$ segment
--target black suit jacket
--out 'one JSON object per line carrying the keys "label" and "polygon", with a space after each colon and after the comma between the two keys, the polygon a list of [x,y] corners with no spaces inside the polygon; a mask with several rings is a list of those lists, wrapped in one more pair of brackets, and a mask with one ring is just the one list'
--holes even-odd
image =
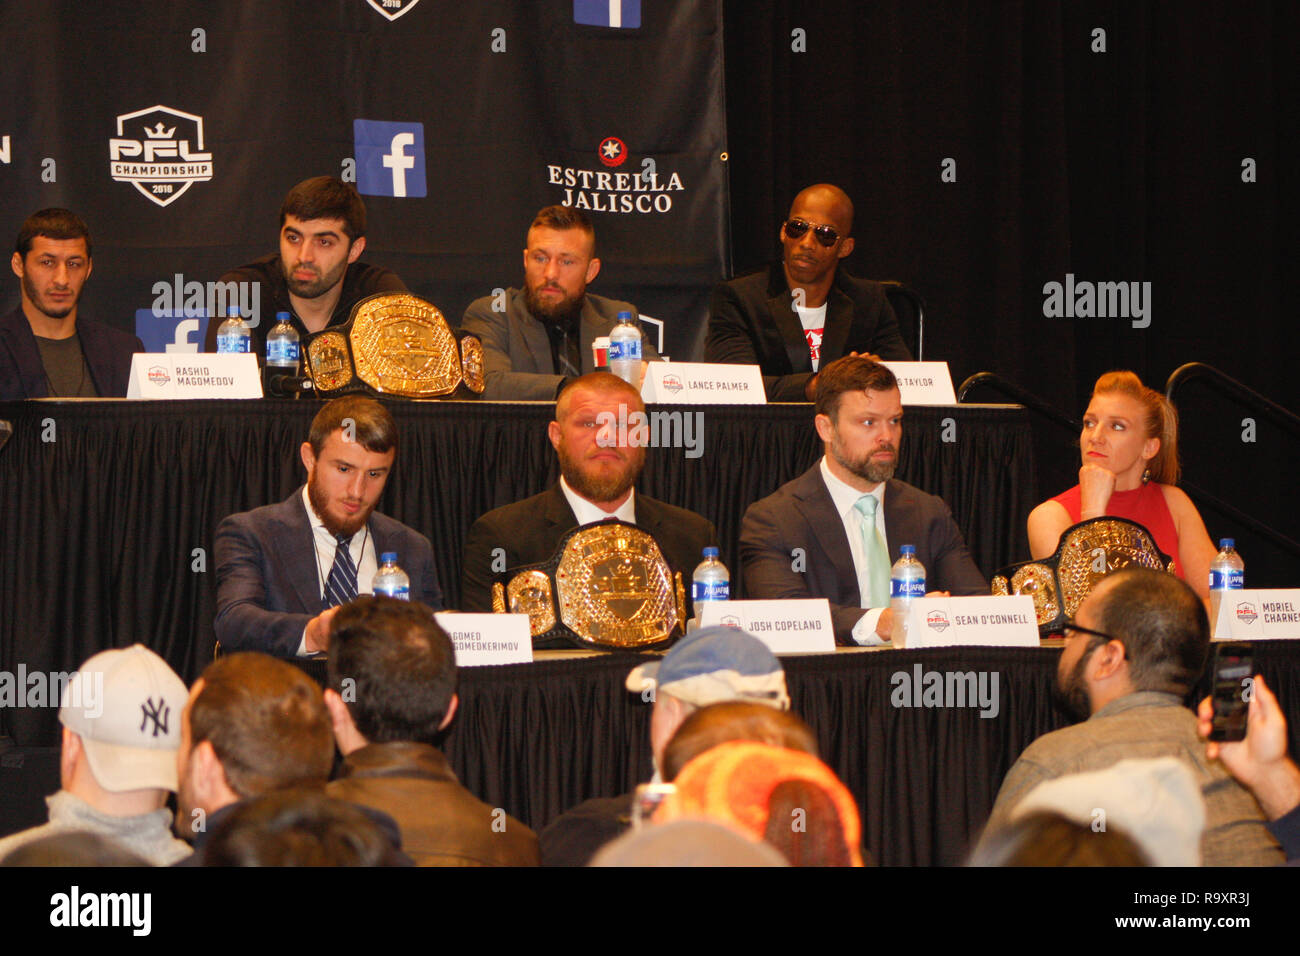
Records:
{"label": "black suit jacket", "polygon": [[[854,645],[850,632],[864,613],[849,541],[817,464],[770,496],[751,504],[743,519],[740,542],[745,597],[756,599],[827,598],[830,604],[837,643]],[[989,594],[988,584],[971,558],[957,526],[943,500],[898,480],[890,479],[885,486],[884,507],[887,543],[891,563],[898,559],[902,544],[914,544],[917,558],[926,567],[926,590],[945,590],[960,596]],[[802,549],[804,571],[794,571],[796,548]]]}
{"label": "black suit jacket", "polygon": [[[320,592],[319,571],[310,525],[300,488],[284,502],[225,517],[217,529],[214,551],[217,577],[217,612],[214,624],[215,635],[225,651],[254,650],[285,658],[295,657],[308,621],[325,609]],[[399,563],[411,579],[411,597],[440,610],[443,600],[434,569],[430,542],[425,536],[375,511],[367,522],[376,553],[397,552]]]}
{"label": "black suit jacket", "polygon": [[[717,285],[712,293],[705,345],[705,362],[760,365],[769,401],[806,401],[804,390],[813,370],[807,340],[780,261],[764,269]],[[879,355],[882,359],[911,361],[912,357],[899,332],[897,320],[880,283],[853,278],[839,267],[827,301],[827,313],[820,353],[820,368],[852,351]]]}
{"label": "black suit jacket", "polygon": [[[545,561],[553,555],[563,535],[577,525],[577,520],[558,483],[545,492],[489,512],[478,519],[468,531],[465,547],[460,608],[464,611],[491,612],[491,585],[495,578],[493,552],[497,548],[504,549],[504,565],[498,564],[503,570]],[[691,575],[701,560],[703,547],[717,544],[714,525],[698,514],[637,493],[635,497],[636,524],[654,537],[673,572],[682,572],[690,614]]]}
{"label": "black suit jacket", "polygon": [[[0,400],[5,401],[49,397],[48,384],[37,344],[29,323],[20,306],[11,313],[0,319]],[[129,380],[132,354],[146,351],[139,338],[102,323],[78,316],[76,326],[86,364],[99,396],[104,398],[125,397]]]}

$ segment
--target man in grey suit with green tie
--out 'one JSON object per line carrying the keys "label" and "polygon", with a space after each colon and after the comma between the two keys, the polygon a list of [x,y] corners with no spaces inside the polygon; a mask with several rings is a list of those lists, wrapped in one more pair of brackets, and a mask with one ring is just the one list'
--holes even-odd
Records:
{"label": "man in grey suit with green tie", "polygon": [[828,598],[838,644],[882,644],[890,638],[892,622],[889,600],[890,569],[905,544],[915,545],[916,556],[926,568],[928,594],[988,595],[988,584],[973,561],[944,500],[892,478],[897,465],[904,406],[892,371],[866,358],[849,355],[823,368],[818,377],[815,426],[826,451],[820,463],[749,508],[743,518],[740,545],[745,597],[757,599]]}

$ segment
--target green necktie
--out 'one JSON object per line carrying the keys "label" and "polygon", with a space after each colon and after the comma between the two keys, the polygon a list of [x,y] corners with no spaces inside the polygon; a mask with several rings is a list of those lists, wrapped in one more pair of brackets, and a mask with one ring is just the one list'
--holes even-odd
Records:
{"label": "green necktie", "polygon": [[863,554],[868,564],[867,573],[870,591],[863,606],[871,608],[889,607],[890,598],[890,566],[887,547],[877,528],[875,518],[878,502],[874,495],[865,494],[853,505],[862,518],[861,538]]}

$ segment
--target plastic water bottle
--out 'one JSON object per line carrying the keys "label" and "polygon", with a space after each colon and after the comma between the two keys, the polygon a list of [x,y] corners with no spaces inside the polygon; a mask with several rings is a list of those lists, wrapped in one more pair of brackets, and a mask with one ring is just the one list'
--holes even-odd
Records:
{"label": "plastic water bottle", "polygon": [[915,556],[915,547],[909,544],[900,546],[900,559],[892,566],[890,587],[892,618],[891,645],[896,648],[905,648],[907,643],[907,621],[913,600],[926,596],[926,569]]}
{"label": "plastic water bottle", "polygon": [[266,344],[266,367],[275,369],[283,374],[296,375],[299,367],[300,351],[300,340],[298,334],[290,322],[290,312],[277,312],[277,321],[268,334]]}
{"label": "plastic water bottle", "polygon": [[693,574],[692,599],[696,618],[700,616],[702,602],[729,601],[729,571],[719,559],[719,547],[710,546],[703,549],[704,560],[698,565]]}
{"label": "plastic water bottle", "polygon": [[1209,587],[1211,606],[1211,633],[1214,633],[1221,603],[1226,591],[1244,589],[1244,562],[1235,549],[1235,540],[1231,538],[1224,538],[1219,541],[1220,549],[1209,569]]}
{"label": "plastic water bottle", "polygon": [[402,600],[409,600],[410,583],[408,575],[397,565],[397,552],[386,552],[381,555],[381,564],[373,579],[372,590],[375,595],[380,595]]}
{"label": "plastic water bottle", "polygon": [[240,315],[238,306],[232,305],[227,308],[227,317],[219,327],[217,338],[217,353],[247,353],[251,351],[251,331]]}
{"label": "plastic water bottle", "polygon": [[642,342],[640,329],[633,321],[631,311],[619,311],[618,322],[610,333],[609,340],[608,365],[611,372],[636,387],[640,387],[640,381],[642,354]]}

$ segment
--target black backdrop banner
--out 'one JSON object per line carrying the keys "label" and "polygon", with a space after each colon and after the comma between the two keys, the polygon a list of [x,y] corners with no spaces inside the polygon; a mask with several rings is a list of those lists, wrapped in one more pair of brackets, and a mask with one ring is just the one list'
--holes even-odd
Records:
{"label": "black backdrop banner", "polygon": [[[157,0],[102,5],[67,1],[0,5],[6,64],[0,138],[0,221],[13,229],[37,208],[62,204],[83,215],[92,231],[96,267],[82,303],[86,314],[138,332],[151,350],[163,351],[184,318],[178,296],[276,248],[279,204],[292,184],[316,174],[355,180],[369,211],[365,260],[394,269],[412,290],[441,307],[455,326],[471,299],[522,283],[522,250],[528,223],[539,207],[558,202],[586,209],[595,222],[602,270],[591,291],[631,301],[646,314],[646,331],[665,354],[685,357],[702,337],[709,289],[725,272],[727,195],[721,0],[679,0],[669,3],[508,0],[489,4],[426,0],[277,0],[273,3]],[[180,327],[181,351],[203,341],[201,320]],[[6,310],[18,301],[15,282],[0,300]]]}

